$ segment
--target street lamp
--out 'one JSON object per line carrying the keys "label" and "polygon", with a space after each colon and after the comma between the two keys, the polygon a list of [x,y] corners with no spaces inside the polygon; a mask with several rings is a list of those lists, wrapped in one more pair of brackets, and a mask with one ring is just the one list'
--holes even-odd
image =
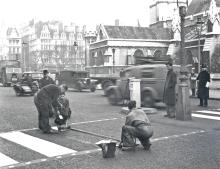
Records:
{"label": "street lamp", "polygon": [[77,55],[78,45],[76,41],[74,41],[73,48],[74,46],[75,56],[75,70],[77,70]]}
{"label": "street lamp", "polygon": [[23,55],[22,60],[23,64],[22,62],[23,66],[23,70],[26,71],[26,53],[24,49],[25,45],[29,44],[25,42],[22,42],[22,49],[23,53],[22,51]]}
{"label": "street lamp", "polygon": [[112,48],[113,58],[113,73],[115,73],[115,48]]}
{"label": "street lamp", "polygon": [[188,79],[188,73],[187,69],[185,65],[185,40],[184,29],[184,25],[186,13],[186,7],[184,6],[180,6],[179,9],[179,14],[181,22],[180,23],[180,27],[181,33],[180,31],[181,36],[180,51],[180,57],[181,65],[180,72],[180,76],[179,78],[180,82],[178,90],[178,97],[177,104],[176,119],[179,120],[191,120],[191,114],[189,98],[189,94]]}
{"label": "street lamp", "polygon": [[205,23],[201,20],[200,16],[198,19],[197,17],[196,27],[198,35],[198,74],[200,71],[201,57],[200,39],[202,28],[202,24]]}

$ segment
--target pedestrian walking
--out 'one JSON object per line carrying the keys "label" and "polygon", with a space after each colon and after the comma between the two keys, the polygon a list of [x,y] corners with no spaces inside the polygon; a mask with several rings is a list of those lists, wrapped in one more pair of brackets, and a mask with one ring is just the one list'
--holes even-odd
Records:
{"label": "pedestrian walking", "polygon": [[[55,84],[55,83],[51,77],[49,77],[49,71],[47,70],[43,70],[43,79],[42,77],[39,81],[39,87],[40,89],[44,87],[45,86],[46,86],[50,84]],[[52,105],[51,105],[49,109],[50,109],[49,113],[49,117],[53,117],[54,113],[54,111]]]}
{"label": "pedestrian walking", "polygon": [[200,103],[199,106],[203,106],[206,107],[208,106],[209,90],[210,77],[210,73],[207,70],[207,66],[206,64],[202,64],[201,69],[202,69],[197,78],[198,82],[198,98],[200,99]]}
{"label": "pedestrian walking", "polygon": [[51,84],[42,88],[35,94],[34,101],[36,107],[38,111],[38,121],[39,129],[43,131],[45,133],[57,133],[56,130],[52,130],[50,125],[49,122],[49,116],[50,106],[52,105],[57,115],[59,115],[59,113],[58,108],[63,106],[58,102],[58,98],[67,91],[68,87],[64,84],[57,86],[53,84]]}
{"label": "pedestrian walking", "polygon": [[176,98],[176,94],[175,89],[177,81],[177,76],[175,72],[173,70],[173,65],[171,61],[170,61],[166,63],[166,65],[168,70],[165,82],[163,98],[163,101],[166,105],[167,114],[163,116],[171,118],[175,118],[175,114]]}
{"label": "pedestrian walking", "polygon": [[47,85],[51,84],[55,84],[54,80],[50,77],[49,76],[49,71],[47,70],[43,70],[43,79],[42,77],[39,81],[39,87],[40,89]]}
{"label": "pedestrian walking", "polygon": [[123,148],[121,149],[123,150],[131,148],[135,148],[136,144],[136,139],[137,137],[140,141],[145,150],[149,150],[149,149],[151,145],[149,138],[152,137],[153,133],[153,129],[152,128],[149,120],[145,112],[141,109],[137,109],[136,106],[136,101],[129,101],[128,105],[129,113],[126,117],[125,125],[122,128],[121,137],[121,141],[119,145],[119,148]]}
{"label": "pedestrian walking", "polygon": [[195,73],[193,68],[190,76],[190,82],[191,94],[192,92],[191,96],[195,97],[196,95],[196,83],[197,75],[196,77]]}

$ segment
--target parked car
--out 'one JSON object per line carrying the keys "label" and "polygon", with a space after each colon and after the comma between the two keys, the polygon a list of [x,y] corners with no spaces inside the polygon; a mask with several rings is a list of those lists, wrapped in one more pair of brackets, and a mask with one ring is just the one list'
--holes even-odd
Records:
{"label": "parked car", "polygon": [[63,70],[65,71],[60,71],[60,72],[57,76],[58,85],[59,84],[65,84],[70,88],[77,89],[75,90],[82,91],[84,89],[90,89],[91,92],[95,92],[96,88],[96,85],[95,80],[89,78],[89,72],[85,71],[79,71],[67,70]]}
{"label": "parked car", "polygon": [[[141,80],[140,84],[141,100],[142,106],[149,107],[154,107],[156,102],[159,102],[163,100],[163,96],[165,80],[166,79],[167,69],[165,64],[149,64],[145,65],[133,66],[125,69],[123,75],[117,82],[115,86],[109,86],[106,91],[107,96],[109,101],[112,105],[116,105],[120,103],[124,100],[130,100],[129,79],[130,78],[142,79]],[[174,71],[178,73],[179,73],[180,66],[176,65],[174,65]]]}

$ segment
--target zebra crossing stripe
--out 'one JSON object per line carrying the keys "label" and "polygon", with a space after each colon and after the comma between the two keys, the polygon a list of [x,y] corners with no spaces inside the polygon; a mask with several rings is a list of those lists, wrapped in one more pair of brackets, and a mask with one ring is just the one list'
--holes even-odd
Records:
{"label": "zebra crossing stripe", "polygon": [[194,114],[193,112],[192,116],[195,117],[209,119],[216,120],[220,120],[220,117],[215,116],[211,116],[199,114]]}
{"label": "zebra crossing stripe", "polygon": [[56,144],[45,140],[40,139],[24,133],[15,131],[16,132],[12,132],[4,133],[0,134],[0,138],[1,137],[10,141],[37,152],[44,155],[48,157],[52,157],[62,155],[73,153],[77,152],[76,151],[62,146]]}
{"label": "zebra crossing stripe", "polygon": [[19,163],[19,162],[16,161],[5,155],[1,153],[0,154],[0,167],[7,166],[7,165],[11,165]]}
{"label": "zebra crossing stripe", "polygon": [[220,112],[216,111],[202,110],[201,111],[197,111],[195,112],[202,113],[211,114],[216,115],[220,115]]}

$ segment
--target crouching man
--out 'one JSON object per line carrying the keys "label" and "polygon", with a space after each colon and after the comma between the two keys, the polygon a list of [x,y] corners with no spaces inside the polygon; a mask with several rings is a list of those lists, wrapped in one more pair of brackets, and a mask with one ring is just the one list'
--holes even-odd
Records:
{"label": "crouching man", "polygon": [[58,114],[59,114],[58,108],[63,106],[58,102],[58,98],[68,90],[68,88],[65,84],[58,86],[54,85],[53,83],[42,88],[35,94],[34,101],[36,107],[38,111],[38,121],[39,129],[43,131],[45,133],[59,133],[55,130],[51,129],[51,127],[49,123],[49,118],[50,106],[52,105],[57,115]]}
{"label": "crouching man", "polygon": [[[58,101],[62,106],[58,108],[59,114],[57,114],[57,116],[54,121],[55,123],[56,125],[57,123],[58,129],[59,131],[66,130],[64,129],[68,129],[71,127],[68,124],[68,120],[71,116],[71,110],[69,106],[69,101],[65,96],[65,94],[62,94],[58,99]],[[66,126],[63,126],[64,125]]]}
{"label": "crouching man", "polygon": [[149,150],[151,145],[149,138],[152,137],[153,133],[153,129],[152,128],[149,120],[146,114],[143,110],[139,109],[136,108],[136,101],[130,101],[128,104],[129,113],[126,117],[125,125],[122,127],[121,140],[120,145],[119,143],[119,148],[122,148],[122,150],[125,150],[129,148],[135,148],[136,144],[136,138],[138,138],[145,150]]}

